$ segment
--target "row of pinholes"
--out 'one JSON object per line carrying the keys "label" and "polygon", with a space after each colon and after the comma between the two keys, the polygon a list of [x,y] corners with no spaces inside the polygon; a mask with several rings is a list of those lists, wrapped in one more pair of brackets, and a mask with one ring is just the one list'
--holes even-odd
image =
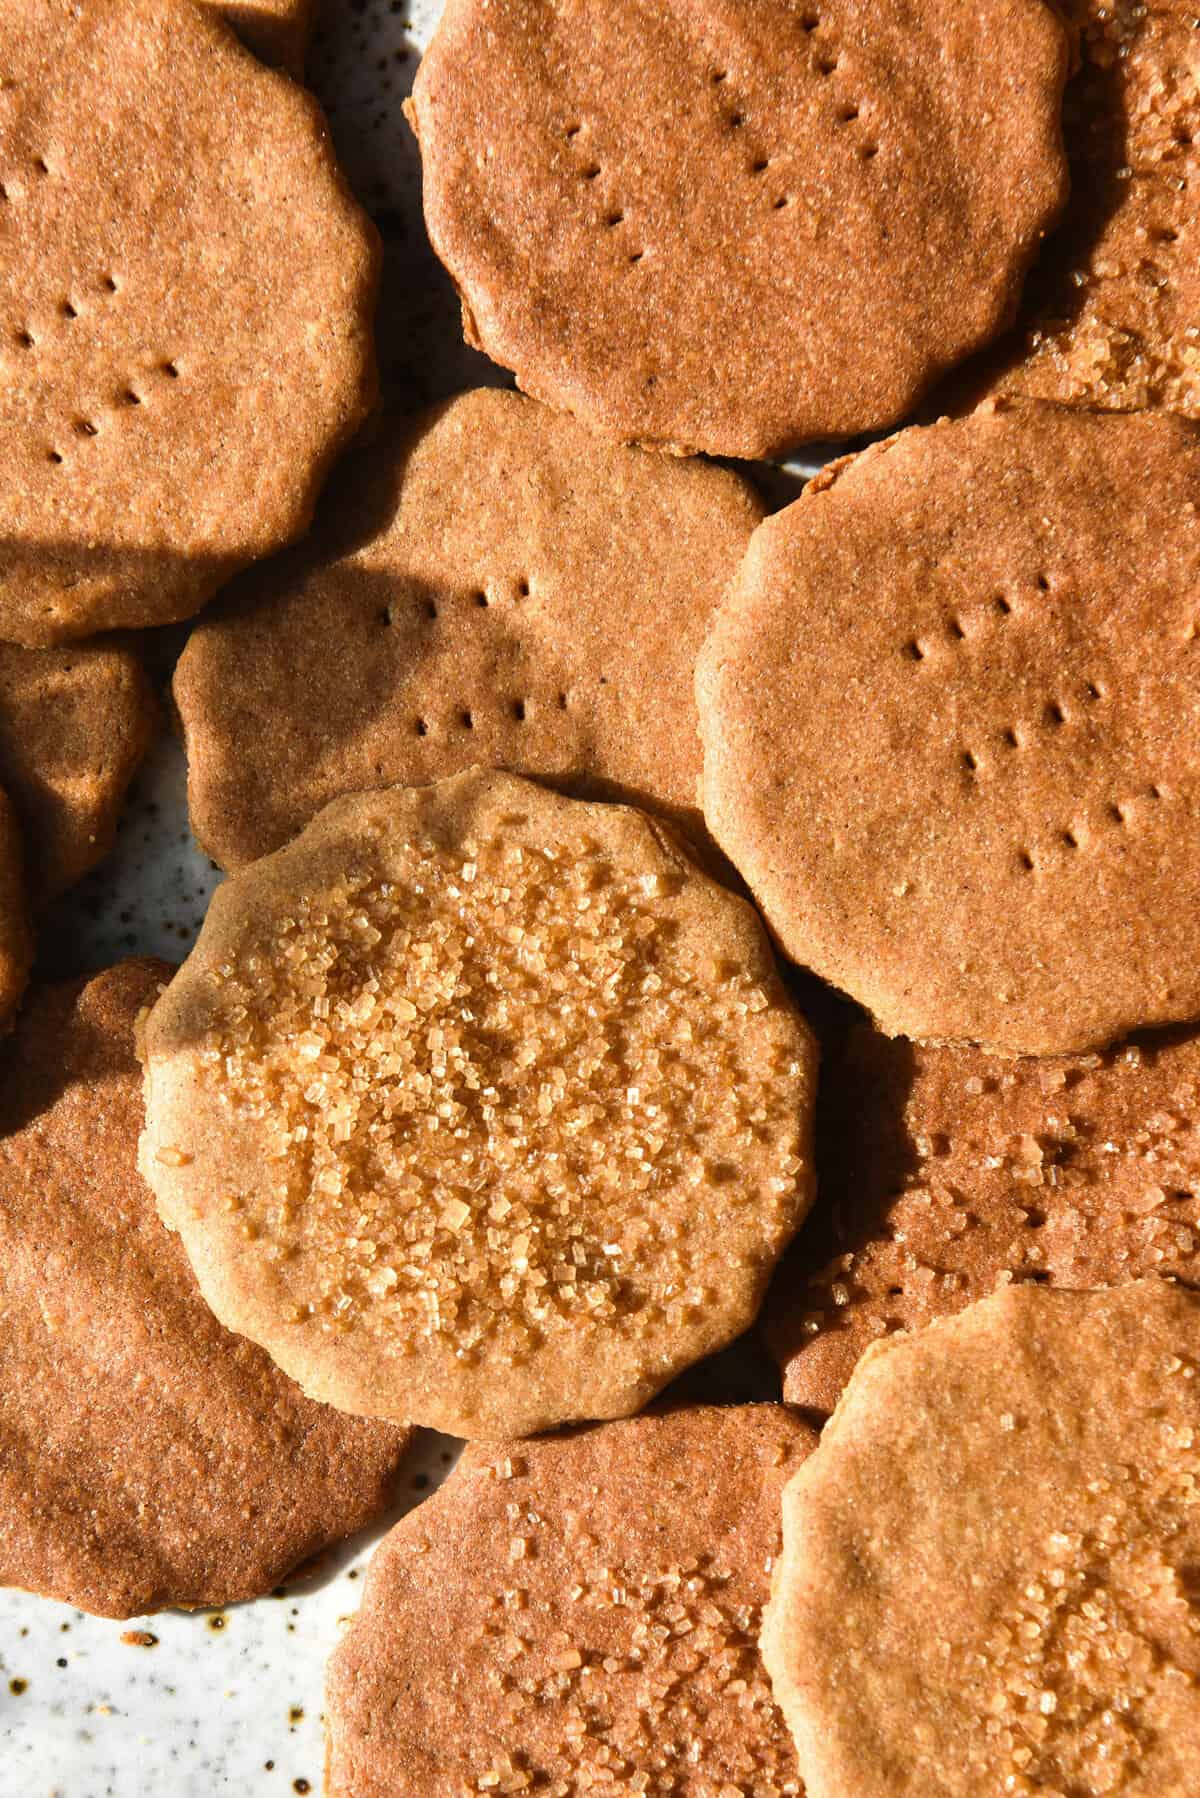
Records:
{"label": "row of pinholes", "polygon": [[[59,318],[68,326],[78,320],[85,311],[81,297],[68,295],[59,303]],[[92,438],[100,436],[102,427],[95,417],[78,417],[71,428],[77,437]],[[146,396],[128,384],[114,397],[114,407],[136,407],[145,403]],[[31,352],[38,347],[39,340],[30,327],[26,325],[13,332],[13,339],[18,348]],[[119,290],[119,282],[110,272],[100,279],[96,291],[104,298],[115,296]],[[158,372],[170,380],[178,380],[181,372],[175,360],[164,360],[158,367]],[[33,173],[40,179],[50,176],[52,170],[44,155],[32,160]],[[60,449],[52,445],[46,449],[46,461],[53,466],[63,466],[67,458]],[[0,182],[0,204],[12,200],[11,183]]]}
{"label": "row of pinholes", "polygon": [[[996,594],[987,606],[976,608],[965,614],[951,614],[946,621],[946,635],[952,644],[968,641],[989,623],[1002,623],[1018,613],[1020,606],[1005,594]],[[931,652],[929,640],[911,638],[903,646],[902,655],[917,663],[924,661]],[[1039,594],[1045,594],[1051,591],[1051,582],[1043,572],[1035,577],[1033,584]]]}
{"label": "row of pinholes", "polygon": [[[814,56],[814,69],[824,79],[836,74],[840,59],[836,52],[818,46]],[[861,118],[861,109],[857,101],[847,100],[838,107],[835,121],[838,126],[850,125]],[[747,122],[746,113],[739,104],[722,110],[722,117],[728,129],[735,132],[742,130]],[[748,165],[748,172],[756,178],[766,175],[772,166],[771,158],[761,151],[753,155]],[[615,230],[627,223],[626,214],[620,206],[612,206],[604,213],[603,222],[606,229]],[[582,180],[591,183],[597,181],[603,173],[602,165],[591,156],[580,167]],[[709,81],[716,90],[726,89],[729,81],[729,70],[719,68],[712,71]],[[821,26],[819,14],[810,11],[802,18],[802,27],[806,34],[815,34]],[[574,121],[565,128],[567,142],[574,146],[585,131],[584,122]],[[872,161],[878,154],[878,145],[869,138],[860,145],[858,155],[864,161]],[[781,192],[772,200],[772,210],[782,211],[792,203],[792,196]],[[641,246],[627,250],[627,262],[635,266],[644,260],[646,252]]]}
{"label": "row of pinholes", "polygon": [[[836,50],[817,44],[814,53],[814,67],[818,75],[824,78],[832,77],[836,73],[840,63],[840,57]],[[836,122],[840,127],[857,122],[861,116],[861,104],[856,100],[848,99],[837,109]],[[801,21],[802,28],[806,35],[814,38],[823,25],[819,13],[814,10],[804,12]],[[864,161],[872,161],[878,155],[878,144],[868,138],[859,145],[858,152],[859,158]]]}
{"label": "row of pinholes", "polygon": [[[1042,714],[1041,724],[1044,729],[1055,732],[1074,722],[1074,717],[1062,699],[1054,698],[1047,703]],[[1005,751],[1014,752],[1028,747],[1031,738],[1021,734],[1021,726],[1007,725],[999,734],[999,740]],[[1089,680],[1082,685],[1081,696],[1087,705],[1094,704],[1105,697],[1104,689],[1095,681]],[[979,757],[970,747],[962,751],[963,766],[972,776],[984,771]]]}
{"label": "row of pinholes", "polygon": [[[1064,702],[1056,697],[1047,703],[1041,721],[1044,728],[1056,732],[1075,721]],[[1016,725],[1009,725],[1000,732],[999,739],[1004,750],[1011,753],[1027,747],[1029,742]],[[964,748],[960,755],[965,775],[972,783],[986,771],[979,755],[972,748]],[[1131,801],[1109,803],[1105,809],[1108,822],[1119,827],[1128,826]],[[930,652],[930,644],[914,638],[905,643],[902,652],[906,659],[919,663],[926,660]],[[1058,832],[1057,843],[1068,852],[1077,850],[1083,845],[1079,828],[1064,827]],[[1014,616],[1017,607],[1004,595],[997,595],[990,604],[993,618],[1003,621]],[[952,615],[947,622],[947,634],[952,643],[967,641],[971,633],[965,629],[960,615]],[[1093,679],[1082,685],[1081,698],[1090,706],[1106,697],[1103,687]],[[1030,849],[1022,848],[1017,853],[1018,866],[1026,873],[1033,873],[1038,865]],[[1034,584],[1041,594],[1050,591],[1051,583],[1044,574],[1037,574]],[[1149,786],[1146,797],[1153,802],[1161,801],[1166,796],[1159,785]]]}
{"label": "row of pinholes", "polygon": [[[503,595],[501,584],[496,584],[490,592],[482,586],[470,590],[466,597],[466,605],[476,609],[487,609],[502,602]],[[441,608],[435,599],[429,597],[414,600],[419,615],[432,622],[441,616]],[[528,599],[533,591],[529,577],[522,575],[514,578],[510,584],[512,592],[518,600]],[[389,604],[379,614],[379,623],[389,626],[395,624],[398,607]]]}
{"label": "row of pinholes", "polygon": [[[515,696],[508,702],[508,716],[514,723],[525,724],[534,701],[529,697]],[[474,730],[476,723],[475,713],[468,708],[458,708],[450,720],[450,729]],[[489,609],[496,601],[483,587],[477,587],[468,593],[468,604],[477,609]],[[440,617],[440,609],[435,599],[423,599],[419,603],[421,613],[430,623]],[[519,576],[512,583],[512,588],[518,599],[528,598],[532,590],[528,576]],[[428,736],[432,727],[429,719],[420,716],[413,723],[414,734],[420,737]],[[559,711],[569,710],[569,694],[561,690],[556,696],[554,708]],[[380,613],[380,623],[390,627],[395,621],[394,608],[389,606]]]}
{"label": "row of pinholes", "polygon": [[[513,697],[507,704],[507,717],[511,721],[522,725],[526,723],[535,703],[531,697]],[[476,727],[477,719],[474,711],[468,708],[459,708],[454,711],[447,724],[449,730],[473,731]],[[419,737],[428,737],[436,728],[436,724],[424,715],[413,720],[413,733]],[[566,692],[560,691],[556,696],[551,709],[564,712],[569,709],[570,699]]]}
{"label": "row of pinholes", "polygon": [[[1118,828],[1128,828],[1131,823],[1131,814],[1135,799],[1108,802],[1104,810],[1104,816],[1109,824]],[[1069,826],[1061,828],[1056,838],[1059,849],[1069,854],[1086,847],[1086,835],[1081,826]],[[1039,864],[1030,848],[1022,848],[1017,853],[1017,865],[1024,874],[1031,874],[1037,870]],[[1168,796],[1158,784],[1151,784],[1143,797],[1150,803],[1162,802]]]}
{"label": "row of pinholes", "polygon": [[[946,636],[952,646],[969,641],[978,633],[977,626],[986,627],[988,621],[1001,624],[1017,615],[1017,605],[1004,594],[997,594],[987,607],[965,614],[972,628],[968,629],[961,614],[951,614],[946,623]],[[1074,721],[1062,699],[1055,698],[1046,703],[1041,722],[1045,728],[1055,731]],[[927,661],[933,648],[928,639],[910,638],[903,646],[901,654],[908,660],[918,664]],[[1027,739],[1020,734],[1017,725],[1008,725],[1000,734],[1000,740],[1006,750],[1015,751],[1025,747]],[[1082,684],[1081,697],[1089,705],[1106,697],[1103,688],[1093,679]],[[962,757],[963,767],[972,776],[981,771],[980,759],[971,748],[963,748]],[[1044,573],[1038,573],[1033,584],[1040,594],[1049,593],[1052,584]]]}
{"label": "row of pinholes", "polygon": [[[837,52],[822,42],[814,45],[813,67],[819,77],[827,79],[835,75],[842,60]],[[858,101],[848,98],[838,104],[834,121],[839,128],[860,121],[861,107]],[[727,127],[734,131],[741,130],[747,123],[746,113],[739,105],[722,114]],[[813,38],[821,30],[822,22],[818,13],[810,9],[802,16],[801,25],[805,34]],[[770,156],[760,153],[749,162],[749,172],[756,177],[766,174],[772,166]],[[878,145],[870,138],[859,145],[858,155],[862,161],[871,161],[878,155]],[[714,88],[725,89],[729,80],[729,71],[718,67],[709,77]],[[791,196],[781,193],[772,201],[773,209],[782,210],[791,203]]]}
{"label": "row of pinholes", "polygon": [[[626,224],[626,215],[619,205],[610,205],[603,215],[603,222],[606,229],[615,231]],[[602,173],[602,165],[590,157],[581,167],[580,173],[583,180],[589,183],[598,181]],[[565,137],[574,146],[585,133],[583,122],[574,122],[566,128]],[[626,262],[632,267],[643,261],[646,253],[642,246],[632,246],[626,250]]]}
{"label": "row of pinholes", "polygon": [[[1058,731],[1074,721],[1063,703],[1056,699],[1049,702],[1043,714],[1042,723],[1047,730]],[[1105,808],[1105,817],[1110,824],[1121,828],[1129,826],[1132,800],[1112,801]],[[1084,838],[1080,827],[1063,827],[1057,834],[1057,843],[1061,850],[1072,852],[1084,847]],[[973,784],[987,771],[976,752],[965,748],[962,752],[962,762],[966,778]],[[1000,734],[1000,743],[1006,752],[1011,753],[1028,747],[1029,739],[1021,735],[1015,726],[1008,726]],[[1083,685],[1082,697],[1089,705],[1105,698],[1104,690],[1093,680]],[[1018,851],[1018,864],[1024,873],[1034,872],[1037,864],[1031,850],[1024,848]],[[1160,802],[1166,795],[1159,785],[1151,784],[1144,797],[1153,802]]]}
{"label": "row of pinholes", "polygon": [[[115,397],[112,403],[114,407],[131,407],[143,405],[147,396],[127,384]],[[81,303],[68,296],[61,301],[58,309],[61,320],[67,328],[81,317]],[[13,340],[18,348],[30,352],[36,350],[40,340],[27,324],[13,332]],[[94,417],[79,417],[73,422],[72,429],[80,437],[95,437],[101,434],[101,426]],[[119,284],[111,273],[101,278],[96,291],[106,298],[118,294]],[[181,371],[176,361],[168,359],[158,365],[157,372],[172,381],[180,378]],[[63,465],[66,459],[60,450],[52,446],[46,450],[46,460],[53,465]]]}
{"label": "row of pinholes", "polygon": [[[771,167],[771,158],[765,154],[759,153],[752,158],[748,165],[749,174],[754,177],[760,177],[768,173]],[[731,131],[740,131],[746,123],[745,113],[740,110],[734,110],[723,115],[726,124]],[[713,72],[711,76],[712,85],[721,89],[729,80],[728,71],[721,69]],[[772,201],[772,210],[783,211],[791,202],[791,196],[780,192]]]}
{"label": "row of pinholes", "polygon": [[[116,395],[113,404],[113,410],[141,406],[147,402],[147,395],[128,385]],[[72,423],[72,430],[78,438],[95,438],[102,434],[102,426],[96,417],[79,417]],[[180,379],[180,370],[174,362],[168,361],[159,365],[157,373],[172,381]],[[54,465],[64,465],[66,458],[60,450],[50,447],[47,451],[47,460]]]}

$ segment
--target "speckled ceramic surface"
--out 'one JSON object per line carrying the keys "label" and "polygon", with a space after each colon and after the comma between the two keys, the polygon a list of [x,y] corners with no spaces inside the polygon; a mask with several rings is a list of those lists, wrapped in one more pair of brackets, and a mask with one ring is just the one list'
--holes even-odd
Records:
{"label": "speckled ceramic surface", "polygon": [[[271,1598],[218,1613],[167,1613],[126,1623],[108,1622],[20,1593],[0,1591],[0,1798],[209,1798],[209,1794],[280,1795],[321,1792],[323,1753],[321,1713],[324,1666],[342,1620],[355,1610],[366,1560],[382,1531],[441,1481],[457,1456],[458,1443],[424,1432],[406,1465],[392,1516]],[[351,181],[380,224],[386,251],[379,349],[388,405],[401,410],[484,381],[506,385],[509,377],[461,344],[458,301],[426,243],[421,222],[418,156],[400,109],[442,0],[328,0],[310,62],[310,78],[327,108]],[[97,968],[134,952],[179,960],[194,938],[218,877],[187,829],[183,750],[167,735],[136,782],[116,850],[105,864],[41,923],[38,973],[53,978]],[[736,1355],[684,1378],[689,1396],[749,1398],[775,1390],[773,1370],[764,1377]],[[156,633],[150,653],[164,689],[186,631]],[[795,494],[801,469],[819,466],[819,456],[788,471],[758,470],[779,503]]]}
{"label": "speckled ceramic surface", "polygon": [[0,1792],[10,1798],[199,1798],[216,1793],[264,1794],[320,1793],[324,1750],[321,1714],[324,1664],[344,1620],[356,1609],[369,1553],[386,1528],[437,1484],[457,1457],[459,1444],[425,1432],[407,1462],[392,1515],[268,1599],[212,1612],[168,1612],[128,1622],[103,1621],[57,1604],[13,1592],[0,1593]]}

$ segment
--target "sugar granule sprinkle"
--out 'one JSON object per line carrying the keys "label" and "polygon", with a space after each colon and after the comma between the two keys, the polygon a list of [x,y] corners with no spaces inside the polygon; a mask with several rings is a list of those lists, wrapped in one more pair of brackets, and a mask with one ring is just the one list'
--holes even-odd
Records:
{"label": "sugar granule sprinkle", "polygon": [[451,1339],[460,1360],[489,1349],[516,1363],[554,1329],[675,1327],[719,1299],[716,1283],[731,1244],[778,1245],[794,1222],[802,1150],[797,1023],[737,961],[679,952],[678,926],[663,903],[672,876],[630,873],[590,838],[534,848],[503,838],[449,848],[429,840],[388,844],[388,879],[366,855],[335,889],[263,910],[247,927],[236,955],[211,971],[210,1025],[198,1055],[201,1085],[264,1145],[264,1174],[252,1191],[224,1195],[243,1235],[279,1266],[300,1322],[385,1336],[400,1355],[432,1337]]}

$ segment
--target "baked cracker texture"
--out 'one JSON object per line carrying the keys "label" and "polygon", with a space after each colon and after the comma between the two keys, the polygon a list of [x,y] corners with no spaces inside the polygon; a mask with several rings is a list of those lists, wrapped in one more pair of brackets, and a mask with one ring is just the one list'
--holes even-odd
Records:
{"label": "baked cracker texture", "polygon": [[166,963],[128,960],[91,979],[35,988],[0,1059],[0,1355],[7,1376],[0,1384],[0,1580],[104,1616],[126,1617],[166,1606],[218,1605],[266,1594],[298,1563],[370,1521],[386,1506],[410,1431],[347,1417],[308,1401],[255,1346],[219,1327],[199,1294],[178,1239],[162,1227],[135,1163],[142,1104],[134,1021],[172,974]]}
{"label": "baked cracker texture", "polygon": [[522,388],[622,440],[750,458],[891,424],[908,412],[938,375],[1012,323],[1025,271],[1067,195],[1059,120],[1068,42],[1055,13],[1040,0],[914,0],[904,5],[873,0],[706,0],[655,7],[642,0],[449,0],[406,109],[421,144],[426,227],[462,298],[466,338],[515,373]]}
{"label": "baked cracker texture", "polygon": [[1096,1055],[1004,1061],[969,1047],[915,1045],[862,1026],[825,1062],[818,1115],[818,1180],[822,1201],[777,1273],[765,1311],[765,1334],[782,1367],[786,1402],[821,1413],[831,1412],[855,1364],[871,1342],[897,1328],[913,1329],[959,1309],[1013,1279],[1077,1289],[1115,1285],[1156,1273],[1200,1285],[1200,1036],[1190,1028],[1146,1035]]}
{"label": "baked cracker texture", "polygon": [[0,787],[0,1035],[9,1026],[24,989],[33,956],[33,943],[29,923],[22,840],[16,813],[4,790]]}
{"label": "baked cracker texture", "polygon": [[334,796],[387,784],[423,784],[480,763],[540,777],[586,797],[625,797],[669,814],[689,832],[703,834],[698,795],[701,761],[693,688],[694,663],[709,623],[763,510],[751,488],[732,473],[694,460],[683,463],[606,443],[569,418],[512,393],[481,389],[390,429],[340,470],[315,533],[287,557],[245,575],[197,626],[179,662],[173,689],[187,740],[191,824],[210,856],[232,868],[282,846]]}
{"label": "baked cracker texture", "polygon": [[223,24],[180,0],[2,0],[0,30],[6,80],[0,98],[3,203],[0,221],[0,417],[4,447],[0,488],[0,636],[38,646],[115,628],[187,618],[239,567],[284,545],[307,527],[321,479],[365,415],[375,393],[371,325],[379,255],[374,232],[345,187],[316,101],[243,50]]}
{"label": "baked cracker texture", "polygon": [[788,1485],[783,1498],[783,1549],[761,1637],[776,1696],[792,1728],[808,1798],[976,1798],[986,1794],[1191,1798],[1200,1784],[1200,1507],[1200,1296],[1153,1279],[1090,1295],[1012,1287],[959,1315],[868,1349],[816,1451]]}
{"label": "baked cracker texture", "polygon": [[335,800],[290,847],[239,872],[217,889],[197,946],[148,1018],[143,1045],[148,1113],[140,1161],[167,1224],[180,1231],[205,1296],[223,1322],[262,1344],[309,1394],[348,1409],[492,1439],[638,1410],[677,1373],[750,1327],[774,1265],[810,1204],[814,1041],[783,989],[753,909],[699,873],[655,823],[631,808],[578,803],[507,775],[475,771],[429,786]]}
{"label": "baked cracker texture", "polygon": [[219,0],[218,5],[205,1],[233,28],[244,43],[265,63],[282,68],[298,80],[303,77],[306,55],[316,16],[316,0]]}
{"label": "baked cracker texture", "polygon": [[457,1798],[460,1793],[639,1794],[644,1798],[780,1797],[801,1792],[791,1741],[772,1697],[757,1651],[758,1624],[780,1538],[779,1491],[816,1442],[813,1434],[778,1405],[685,1408],[525,1442],[470,1448],[445,1486],[390,1533],[372,1559],[360,1612],[331,1660],[327,1693],[329,1798]]}
{"label": "baked cracker texture", "polygon": [[1195,198],[1200,180],[1200,72],[1195,5],[1186,0],[1061,0],[1078,35],[1081,65],[1065,91],[1064,126],[1072,177],[1070,205],[1027,283],[1017,336],[989,375],[992,390],[1122,410],[1159,407],[1200,418],[1200,239]]}
{"label": "baked cracker texture", "polygon": [[125,793],[153,738],[160,712],[137,650],[110,644],[78,645],[61,649],[30,649],[0,641],[0,775],[17,809],[25,839],[28,884],[35,903],[43,903],[64,892],[100,861],[112,846]]}
{"label": "baked cracker texture", "polygon": [[746,880],[787,954],[864,1003],[889,1035],[975,1041],[1010,1055],[1095,1049],[1137,1028],[1200,1015],[1200,875],[1194,721],[1200,696],[1200,437],[1188,422],[1007,401],[955,422],[907,431],[821,473],[798,501],[760,527],[697,665],[706,821]]}

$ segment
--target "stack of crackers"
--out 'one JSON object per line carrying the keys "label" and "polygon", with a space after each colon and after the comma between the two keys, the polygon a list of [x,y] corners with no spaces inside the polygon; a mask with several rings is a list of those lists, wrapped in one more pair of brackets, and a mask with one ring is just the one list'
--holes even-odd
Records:
{"label": "stack of crackers", "polygon": [[[373,350],[381,248],[300,77],[310,6],[154,0],[4,0],[0,7],[0,454],[0,1114],[0,1579],[107,1617],[248,1599],[387,1510],[415,1427],[468,1439],[451,1479],[387,1534],[329,1674],[327,1791],[335,1798],[630,1793],[659,1798],[1191,1798],[1200,1780],[1200,26],[1185,0],[693,0],[450,0],[405,109],[421,149],[427,234],[461,296],[464,336],[518,384],[458,393],[414,417],[380,397]],[[186,743],[191,829],[226,877],[181,968],[142,959],[52,983],[35,966],[47,904],[101,860],[158,721],[162,628],[178,625],[170,706]],[[721,1404],[708,1358],[756,1329],[782,1373],[771,1402]],[[820,440],[852,445],[779,510],[764,461]]]}

